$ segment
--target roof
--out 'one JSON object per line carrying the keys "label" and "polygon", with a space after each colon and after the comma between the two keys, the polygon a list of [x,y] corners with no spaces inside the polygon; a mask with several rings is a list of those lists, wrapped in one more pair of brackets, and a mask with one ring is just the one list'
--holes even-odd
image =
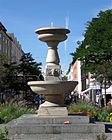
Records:
{"label": "roof", "polygon": [[0,21],[0,27],[5,33],[7,30]]}

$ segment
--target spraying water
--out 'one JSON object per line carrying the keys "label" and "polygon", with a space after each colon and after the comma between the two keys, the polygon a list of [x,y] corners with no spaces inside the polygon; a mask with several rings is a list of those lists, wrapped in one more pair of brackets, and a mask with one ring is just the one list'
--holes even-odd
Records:
{"label": "spraying water", "polygon": [[51,27],[53,27],[53,22],[51,22]]}
{"label": "spraying water", "polygon": [[[68,14],[65,18],[65,26],[67,30],[69,26],[69,16]],[[65,57],[68,57],[66,56],[67,46],[67,40],[65,40],[64,43],[65,53]]]}

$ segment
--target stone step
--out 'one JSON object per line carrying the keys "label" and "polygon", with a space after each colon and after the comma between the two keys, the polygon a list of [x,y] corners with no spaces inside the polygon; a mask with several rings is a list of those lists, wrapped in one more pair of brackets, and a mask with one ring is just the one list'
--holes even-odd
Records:
{"label": "stone step", "polygon": [[9,137],[12,138],[15,140],[96,140],[98,135],[102,136],[103,135],[107,136],[107,139],[105,140],[112,140],[112,134],[99,133],[95,133],[91,134],[85,133],[85,134],[83,133],[79,134],[81,133],[75,134],[77,133],[73,134],[63,133],[65,134],[38,134],[28,135],[24,134],[18,135],[17,134],[13,136]]}
{"label": "stone step", "polygon": [[77,123],[89,123],[89,117],[87,116],[75,116],[61,117],[60,116],[56,117],[57,116],[53,117],[46,117],[48,118],[44,117],[46,118],[42,117],[38,117],[37,115],[24,115],[22,116],[17,119],[13,120],[7,124],[14,125],[15,125],[19,124],[17,125],[26,124],[64,124],[64,122],[68,121],[72,124]]}
{"label": "stone step", "polygon": [[86,124],[81,124],[77,123],[79,124],[50,124],[44,125],[40,124],[40,125],[35,124],[31,125],[33,124],[27,125],[29,124],[25,125],[27,124],[17,125],[7,125],[7,129],[8,129],[10,134],[14,135],[15,134],[55,134],[70,133],[105,133],[105,128],[104,124],[90,124],[84,123]]}
{"label": "stone step", "polygon": [[[24,115],[19,118],[10,122],[6,125],[7,129],[8,129],[10,138],[14,138],[14,140],[96,140],[96,136],[100,134],[104,134],[108,135],[109,134],[105,133],[105,124],[103,123],[98,122],[96,123],[89,123],[89,117],[87,116],[74,116],[62,117],[58,116],[52,117],[51,116],[46,118],[47,117],[39,117],[36,115]],[[69,122],[69,124],[64,124],[65,120]],[[110,138],[109,140],[111,140]],[[111,135],[112,137],[112,134]]]}

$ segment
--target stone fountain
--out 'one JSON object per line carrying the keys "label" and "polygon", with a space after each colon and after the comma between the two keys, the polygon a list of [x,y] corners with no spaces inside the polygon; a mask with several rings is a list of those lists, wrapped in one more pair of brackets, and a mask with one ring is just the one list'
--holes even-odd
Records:
{"label": "stone fountain", "polygon": [[[105,132],[105,126],[103,123],[89,124],[89,117],[87,116],[72,116],[68,115],[66,107],[64,107],[63,99],[63,95],[72,91],[76,87],[77,83],[76,81],[62,81],[61,78],[61,67],[59,64],[59,58],[57,50],[57,47],[58,43],[67,39],[67,35],[66,34],[70,32],[68,29],[58,28],[51,27],[53,28],[43,28],[36,30],[36,32],[39,36],[38,35],[39,40],[40,40],[47,43],[48,45],[48,53],[46,62],[46,70],[45,68],[46,77],[45,81],[34,81],[28,82],[28,84],[35,93],[45,95],[46,99],[46,102],[42,104],[39,108],[38,112],[38,116],[37,114],[26,114],[12,121],[7,124],[7,127],[5,126],[8,130],[10,138],[16,140],[48,140],[83,140],[81,139],[90,140],[96,140],[96,136],[100,134],[104,134]],[[65,122],[67,122],[70,124],[65,124]]]}
{"label": "stone fountain", "polygon": [[69,93],[72,91],[73,91],[77,84],[77,81],[62,81],[61,76],[61,70],[60,61],[57,49],[58,44],[63,41],[67,39],[67,34],[70,33],[70,30],[64,28],[50,27],[48,28],[41,28],[36,30],[37,35],[38,33],[38,38],[39,40],[47,43],[48,47],[48,52],[46,60],[45,75],[45,81],[32,81],[28,82],[28,84],[34,93],[45,95],[46,101],[39,107],[38,114],[40,116],[66,116],[68,115],[66,107],[64,107],[64,95],[65,93]]}

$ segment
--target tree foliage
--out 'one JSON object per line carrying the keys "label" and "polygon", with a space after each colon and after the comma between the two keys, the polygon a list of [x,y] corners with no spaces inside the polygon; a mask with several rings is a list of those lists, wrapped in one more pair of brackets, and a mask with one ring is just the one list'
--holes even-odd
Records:
{"label": "tree foliage", "polygon": [[7,64],[8,59],[6,55],[5,54],[0,52],[0,80],[1,78],[2,77],[4,73],[4,68],[5,70],[4,65],[6,62]]}
{"label": "tree foliage", "polygon": [[27,53],[23,54],[23,55],[20,60],[20,64],[13,63],[7,64],[8,63],[3,63],[2,68],[3,66],[3,73],[1,77],[1,84],[2,86],[0,88],[1,91],[9,89],[13,90],[15,93],[19,93],[20,90],[22,90],[26,92],[29,88],[27,84],[28,81],[37,80],[43,80],[43,77],[41,71],[41,63],[39,63],[35,62],[30,53]]}
{"label": "tree foliage", "polygon": [[2,89],[16,89],[17,88],[17,84],[15,83],[17,83],[17,79],[18,67],[16,63],[14,62],[15,63],[6,64],[8,63],[4,64],[5,71],[4,69],[4,76],[2,76],[2,81],[4,85],[4,88]]}
{"label": "tree foliage", "polygon": [[35,62],[33,58],[31,53],[24,53],[20,60],[19,69],[19,73],[20,73],[24,76],[28,77],[32,77],[32,80],[43,80],[43,77],[41,71],[41,66],[40,68],[41,64],[42,63],[39,63]]}
{"label": "tree foliage", "polygon": [[3,87],[2,77],[6,74],[4,72],[5,70],[4,64],[7,63],[8,59],[6,55],[5,54],[0,52],[0,93]]}
{"label": "tree foliage", "polygon": [[27,95],[27,91],[29,90],[29,86],[27,84],[28,81],[31,81],[44,80],[44,79],[41,72],[41,63],[39,63],[35,62],[33,58],[31,53],[24,53],[20,60],[20,64],[18,66],[19,74],[18,78],[20,77],[22,78],[21,82],[22,80],[22,86],[21,86],[23,91],[25,92],[23,93],[26,97]]}
{"label": "tree foliage", "polygon": [[97,18],[93,18],[91,21],[87,22],[87,26],[84,35],[84,39],[82,42],[78,42],[79,47],[76,50],[76,52],[72,53],[74,59],[80,59],[82,62],[82,68],[86,73],[90,72],[96,76],[97,77],[101,76],[104,80],[105,78],[107,82],[108,81],[112,80],[112,9],[109,10],[103,11],[101,11],[97,16]]}

